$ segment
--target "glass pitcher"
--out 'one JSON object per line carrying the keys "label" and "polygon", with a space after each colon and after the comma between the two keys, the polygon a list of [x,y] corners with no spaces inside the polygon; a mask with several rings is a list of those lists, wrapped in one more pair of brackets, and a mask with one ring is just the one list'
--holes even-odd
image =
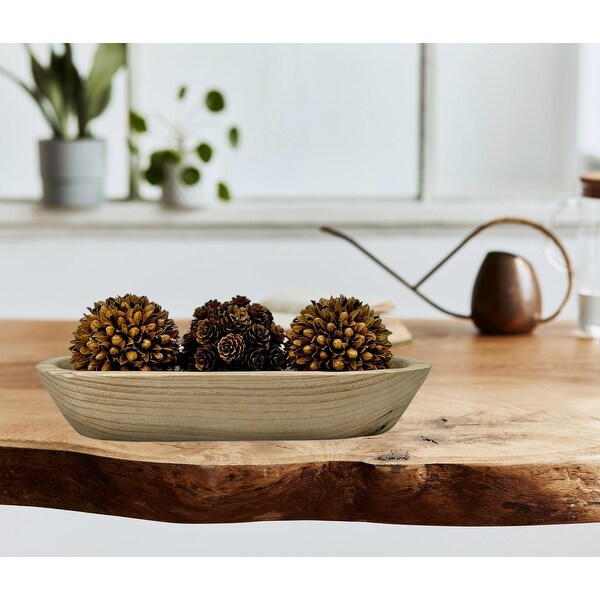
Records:
{"label": "glass pitcher", "polygon": [[578,248],[575,270],[575,283],[578,296],[578,323],[581,330],[587,335],[594,338],[600,339],[600,171],[581,175],[582,190],[580,197],[570,199],[559,208],[552,218],[552,225],[556,222],[558,216],[567,206],[575,206],[579,209]]}
{"label": "glass pitcher", "polygon": [[600,338],[600,172],[585,174],[581,177],[582,187],[582,194],[578,200],[580,216],[577,265],[576,270],[576,283],[578,295],[578,313],[579,325],[583,332],[595,338]]}

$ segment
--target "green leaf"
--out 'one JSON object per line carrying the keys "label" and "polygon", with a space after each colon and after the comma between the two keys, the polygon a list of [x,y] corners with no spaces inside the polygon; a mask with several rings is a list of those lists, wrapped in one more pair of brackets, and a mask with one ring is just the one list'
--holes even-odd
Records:
{"label": "green leaf", "polygon": [[66,120],[71,114],[76,115],[78,110],[81,85],[79,74],[73,62],[71,44],[64,43],[64,52],[60,54],[51,49],[49,72],[51,72],[54,80],[58,86],[61,96],[61,103],[64,108]]}
{"label": "green leaf", "polygon": [[187,92],[187,87],[183,85],[179,88],[177,96],[180,100],[184,99],[185,96]]}
{"label": "green leaf", "polygon": [[110,84],[112,78],[118,70],[126,65],[126,45],[122,43],[100,43],[98,46],[90,73],[87,79],[87,83],[93,94],[96,89],[105,87]]}
{"label": "green leaf", "polygon": [[38,90],[48,99],[49,94],[49,89],[52,83],[52,72],[48,69],[45,68],[38,62],[29,45],[25,45],[29,55],[32,74],[34,82]]}
{"label": "green leaf", "polygon": [[207,93],[205,101],[206,107],[212,112],[219,112],[224,109],[225,105],[224,97],[218,90],[212,90]]}
{"label": "green leaf", "polygon": [[151,166],[145,171],[144,175],[145,179],[152,185],[160,185],[164,181],[165,175],[163,168],[158,166]]}
{"label": "green leaf", "polygon": [[56,120],[56,118],[49,109],[46,99],[42,95],[38,88],[31,88],[12,73],[1,66],[0,67],[0,73],[12,81],[21,88],[35,101],[47,122],[51,128],[55,137],[59,138],[62,137],[59,124]]}
{"label": "green leaf", "polygon": [[163,168],[165,164],[169,163],[174,164],[179,164],[182,158],[180,153],[178,151],[167,149],[153,152],[150,156],[151,167],[152,166]]}
{"label": "green leaf", "polygon": [[90,121],[96,118],[104,112],[110,103],[112,88],[110,82],[108,85],[95,93],[91,94],[87,93],[87,87],[84,87],[86,95],[84,102],[82,106],[85,118],[80,123],[80,136],[84,137],[89,136],[88,125]]}
{"label": "green leaf", "polygon": [[237,128],[233,127],[229,129],[229,134],[228,134],[230,145],[234,148],[238,146],[239,142],[239,132]]}
{"label": "green leaf", "polygon": [[89,122],[103,113],[110,101],[111,93],[111,81],[116,72],[126,64],[126,45],[119,43],[104,43],[98,45],[90,73],[83,85],[83,97],[80,107],[79,121],[80,135],[87,135],[87,127]]}
{"label": "green leaf", "polygon": [[213,152],[212,147],[206,143],[202,142],[196,149],[196,152],[201,160],[206,163],[210,162]]}
{"label": "green leaf", "polygon": [[162,151],[155,151],[157,152],[153,152],[150,156],[150,162],[151,166],[157,167],[161,167],[164,165],[165,161],[164,156],[164,152]]}
{"label": "green leaf", "polygon": [[68,106],[61,88],[61,74],[56,64],[56,54],[52,52],[51,66],[47,67],[43,67],[37,60],[30,47],[26,44],[26,48],[29,54],[32,73],[35,84],[42,97],[45,98],[51,107],[56,119],[60,133],[60,137],[68,137],[68,119],[69,115]]}
{"label": "green leaf", "polygon": [[45,94],[47,89],[49,75],[38,61],[28,44],[26,48],[29,54],[30,59],[30,63],[33,79],[35,84],[40,91]]}
{"label": "green leaf", "polygon": [[129,110],[129,126],[131,131],[138,133],[143,133],[147,131],[147,123],[144,117],[143,117],[138,113],[133,110]]}
{"label": "green leaf", "polygon": [[64,43],[65,51],[63,60],[64,72],[64,80],[63,87],[66,99],[71,113],[77,115],[81,100],[81,78],[77,69],[73,61],[71,44]]}
{"label": "green leaf", "polygon": [[[56,114],[62,133],[61,137],[68,137],[69,122],[71,115],[77,116],[80,137],[85,128],[81,126],[81,109],[83,105],[83,88],[84,84],[73,60],[71,44],[65,42],[63,54],[61,54],[51,49],[50,64],[46,70],[50,77],[46,94]],[[26,44],[29,54],[33,59],[33,54],[30,48]]]}
{"label": "green leaf", "polygon": [[194,167],[189,166],[184,168],[181,172],[181,180],[187,185],[193,185],[197,183],[200,179],[200,171]]}
{"label": "green leaf", "polygon": [[231,200],[231,195],[228,186],[223,182],[219,182],[217,188],[217,192],[218,198],[224,201],[228,201]]}

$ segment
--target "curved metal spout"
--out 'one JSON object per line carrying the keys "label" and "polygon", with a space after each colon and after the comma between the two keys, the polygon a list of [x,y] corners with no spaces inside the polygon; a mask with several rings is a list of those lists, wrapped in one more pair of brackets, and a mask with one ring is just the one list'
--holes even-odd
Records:
{"label": "curved metal spout", "polygon": [[435,267],[423,278],[415,285],[411,284],[355,240],[346,234],[332,227],[326,226],[321,226],[320,230],[343,239],[355,247],[387,272],[398,281],[412,291],[431,306],[444,313],[457,318],[469,319],[471,316],[458,313],[449,310],[442,307],[425,295],[418,289],[425,281],[430,276],[452,255],[447,257]]}

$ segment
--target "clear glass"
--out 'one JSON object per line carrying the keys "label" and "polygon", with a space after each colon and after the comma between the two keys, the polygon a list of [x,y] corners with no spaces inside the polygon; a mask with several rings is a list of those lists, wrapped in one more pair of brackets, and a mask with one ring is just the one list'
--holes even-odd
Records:
{"label": "clear glass", "polygon": [[600,199],[583,197],[579,201],[580,218],[577,262],[576,271],[576,281],[579,305],[578,317],[579,325],[583,332],[595,338],[600,339]]}

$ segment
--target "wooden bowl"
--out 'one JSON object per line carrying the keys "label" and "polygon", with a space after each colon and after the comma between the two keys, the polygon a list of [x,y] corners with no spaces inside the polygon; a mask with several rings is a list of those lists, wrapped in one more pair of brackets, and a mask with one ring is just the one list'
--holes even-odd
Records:
{"label": "wooden bowl", "polygon": [[65,356],[40,362],[35,369],[66,420],[81,434],[95,439],[135,441],[256,440],[330,439],[374,435],[388,431],[397,422],[428,375],[431,365],[413,358],[395,357],[389,370],[326,372],[293,371],[267,372],[91,372],[74,370]]}

